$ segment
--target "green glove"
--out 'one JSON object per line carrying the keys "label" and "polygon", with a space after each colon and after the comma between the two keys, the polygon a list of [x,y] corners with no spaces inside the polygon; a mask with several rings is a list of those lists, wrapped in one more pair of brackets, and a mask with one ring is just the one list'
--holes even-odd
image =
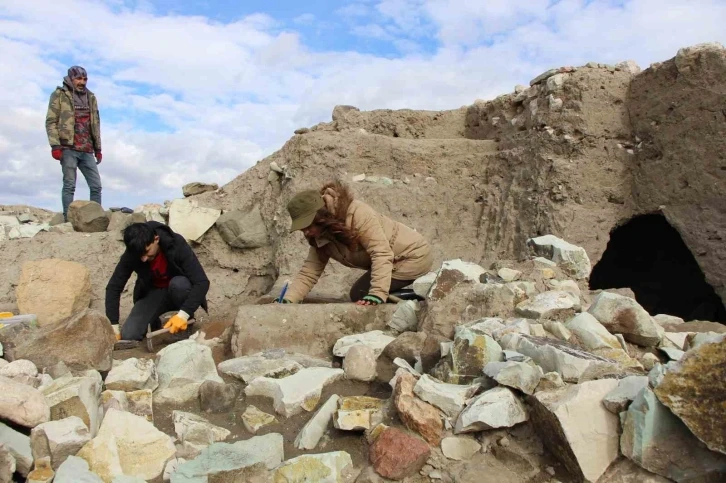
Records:
{"label": "green glove", "polygon": [[372,304],[377,305],[383,303],[383,300],[378,297],[374,295],[366,295],[362,300],[369,302]]}

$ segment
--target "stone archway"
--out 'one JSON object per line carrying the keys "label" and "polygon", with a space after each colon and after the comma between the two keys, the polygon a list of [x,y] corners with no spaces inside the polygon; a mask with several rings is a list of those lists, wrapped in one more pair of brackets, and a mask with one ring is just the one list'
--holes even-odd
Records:
{"label": "stone archway", "polygon": [[620,288],[627,287],[632,289],[638,302],[652,315],[663,313],[677,316],[687,320],[707,320],[726,323],[726,309],[723,302],[706,280],[694,257],[678,233],[661,214],[648,214],[635,217],[612,231],[604,254],[591,273],[589,285],[591,289]]}

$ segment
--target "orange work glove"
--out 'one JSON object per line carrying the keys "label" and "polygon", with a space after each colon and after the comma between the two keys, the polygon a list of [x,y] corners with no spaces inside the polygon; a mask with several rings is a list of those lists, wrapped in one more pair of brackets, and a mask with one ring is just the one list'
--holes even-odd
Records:
{"label": "orange work glove", "polygon": [[182,331],[187,329],[187,321],[179,313],[168,320],[164,327],[166,329],[168,328],[170,333],[173,334],[177,332]]}

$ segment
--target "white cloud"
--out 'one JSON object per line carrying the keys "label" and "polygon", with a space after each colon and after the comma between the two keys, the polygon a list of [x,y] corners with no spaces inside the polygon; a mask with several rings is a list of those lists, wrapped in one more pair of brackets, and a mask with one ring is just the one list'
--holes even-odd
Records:
{"label": "white cloud", "polygon": [[[331,44],[327,51],[312,51],[304,42],[305,29],[321,27],[317,11],[297,18],[293,29],[262,13],[223,23],[200,16],[160,15],[147,6],[132,9],[127,3],[92,0],[25,1],[0,4],[0,104],[0,174],[3,180],[0,203],[24,203],[60,209],[60,167],[51,157],[43,125],[49,94],[66,72],[65,60],[83,65],[89,70],[89,86],[98,96],[103,119],[104,161],[101,166],[105,204],[132,206],[181,196],[180,185],[194,180],[225,183],[288,140],[294,129],[328,120],[335,104],[352,104],[364,109],[387,108],[446,109],[472,103],[476,98],[491,98],[553,66],[633,59],[643,65],[673,57],[679,47],[705,41],[725,41],[726,4],[719,0],[633,0],[618,8],[610,1],[561,0],[550,6],[547,0],[500,1],[386,0],[352,3],[339,10],[353,32],[386,41],[401,52],[398,56],[363,54]],[[171,131],[147,130],[137,119],[159,118]],[[87,198],[87,190],[80,175],[76,197]],[[108,111],[119,113],[112,124]]]}

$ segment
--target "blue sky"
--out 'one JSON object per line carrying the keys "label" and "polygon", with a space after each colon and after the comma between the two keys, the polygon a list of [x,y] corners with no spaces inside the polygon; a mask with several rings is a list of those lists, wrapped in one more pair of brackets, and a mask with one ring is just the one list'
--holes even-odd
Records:
{"label": "blue sky", "polygon": [[[633,59],[643,67],[673,57],[679,48],[703,42],[726,42],[726,2],[722,0],[489,0],[483,3],[460,0],[363,0],[348,2],[264,2],[105,0],[0,0],[0,82],[11,87],[0,90],[0,147],[0,175],[4,182],[0,204],[20,203],[60,210],[60,167],[51,157],[43,123],[49,95],[70,65],[81,64],[89,71],[89,88],[97,94],[102,115],[104,206],[135,206],[149,201],[158,203],[181,196],[181,185],[191,181],[226,183],[280,147],[297,128],[328,120],[336,104],[351,104],[363,109],[452,109],[508,92],[549,68],[592,61],[612,63]],[[76,199],[87,199],[88,193],[83,178],[79,176]]]}

